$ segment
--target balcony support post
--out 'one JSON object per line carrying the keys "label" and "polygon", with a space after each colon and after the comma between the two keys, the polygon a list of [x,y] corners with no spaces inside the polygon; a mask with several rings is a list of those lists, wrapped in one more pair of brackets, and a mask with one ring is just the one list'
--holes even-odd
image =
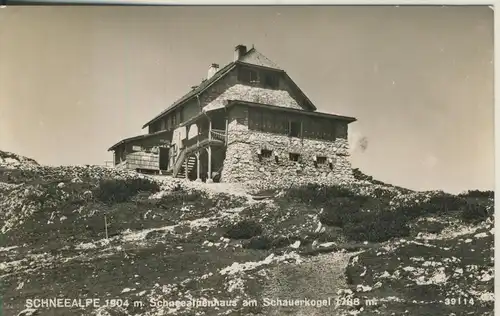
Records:
{"label": "balcony support post", "polygon": [[207,148],[208,156],[208,168],[207,183],[211,183],[213,182],[212,177],[212,165],[211,167],[212,161],[212,150],[210,144],[209,144]]}
{"label": "balcony support post", "polygon": [[197,171],[197,176],[196,180],[197,182],[201,182],[200,173],[200,153],[198,150],[195,155],[196,155]]}

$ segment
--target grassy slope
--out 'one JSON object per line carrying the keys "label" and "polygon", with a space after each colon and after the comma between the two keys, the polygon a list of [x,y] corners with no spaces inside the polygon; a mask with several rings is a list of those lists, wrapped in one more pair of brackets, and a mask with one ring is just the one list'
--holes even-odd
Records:
{"label": "grassy slope", "polygon": [[[252,202],[239,197],[195,191],[183,185],[171,184],[162,188],[164,194],[150,198],[151,192],[132,194],[128,200],[110,203],[105,195],[101,198],[99,182],[103,178],[130,177],[130,175],[96,167],[58,168],[31,166],[26,169],[0,169],[1,182],[15,184],[0,186],[1,225],[8,228],[3,237],[4,248],[0,249],[0,271],[5,315],[14,315],[23,310],[26,298],[109,298],[143,302],[143,307],[113,308],[113,315],[158,315],[162,312],[179,315],[264,315],[342,315],[349,312],[364,315],[401,315],[407,310],[409,315],[443,314],[473,312],[477,315],[486,314],[492,310],[492,303],[479,300],[487,298],[484,293],[492,292],[493,278],[488,274],[492,266],[492,242],[491,225],[484,222],[475,225],[476,231],[460,236],[444,236],[446,229],[434,239],[417,238],[417,233],[436,230],[435,223],[412,217],[410,236],[385,242],[350,241],[344,234],[346,229],[321,224],[331,195],[321,195],[316,187],[283,194],[271,200]],[[377,298],[378,306],[336,307],[262,307],[263,297],[326,299],[331,298],[347,298],[337,303],[349,304],[352,298]],[[348,188],[357,196],[384,196],[384,202],[391,201],[395,204],[424,199],[423,194],[379,185],[359,185]],[[163,308],[150,306],[150,300],[187,300],[191,298],[240,300],[237,307]],[[39,309],[40,315],[105,315],[102,309],[89,308],[84,309]],[[475,306],[447,306],[436,301],[467,295],[475,298]],[[457,224],[452,231],[464,226],[453,213],[431,215],[449,226],[453,219]],[[243,298],[260,300],[259,306],[240,306]],[[104,215],[109,224],[109,239],[105,240]],[[490,199],[478,198],[485,203],[491,203]],[[378,203],[369,202],[373,210]]]}

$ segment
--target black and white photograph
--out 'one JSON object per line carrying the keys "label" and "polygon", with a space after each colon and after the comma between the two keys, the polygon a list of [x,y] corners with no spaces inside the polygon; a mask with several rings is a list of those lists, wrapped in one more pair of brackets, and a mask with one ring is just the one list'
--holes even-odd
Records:
{"label": "black and white photograph", "polygon": [[45,3],[7,5],[0,7],[0,316],[257,316],[494,315],[494,189],[495,185],[494,84],[494,7],[490,5],[223,5],[85,5]]}

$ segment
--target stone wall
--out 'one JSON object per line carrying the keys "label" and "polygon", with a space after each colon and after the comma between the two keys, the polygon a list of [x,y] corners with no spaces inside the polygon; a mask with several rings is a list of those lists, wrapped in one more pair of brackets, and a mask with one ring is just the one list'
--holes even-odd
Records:
{"label": "stone wall", "polygon": [[[242,107],[235,107],[230,114],[231,118],[228,128],[228,144],[221,178],[221,182],[239,182],[252,183],[263,188],[272,187],[279,187],[302,183],[326,183],[331,184],[353,179],[348,148],[347,138],[338,138],[334,141],[326,141],[310,139],[292,138],[287,136],[249,130],[245,123],[246,109]],[[267,149],[272,151],[272,156],[259,158],[258,151],[261,149]],[[314,165],[314,156],[326,157],[326,163]],[[296,153],[300,155],[302,161],[296,162],[290,160],[289,153]],[[332,159],[332,166],[327,162]]]}

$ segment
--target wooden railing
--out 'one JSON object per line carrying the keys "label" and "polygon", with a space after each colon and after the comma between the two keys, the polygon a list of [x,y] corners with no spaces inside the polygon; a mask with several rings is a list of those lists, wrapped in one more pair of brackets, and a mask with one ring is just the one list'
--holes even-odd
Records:
{"label": "wooden railing", "polygon": [[220,140],[224,142],[225,144],[226,136],[225,131],[223,130],[212,129],[211,134],[212,139]]}
{"label": "wooden railing", "polygon": [[189,139],[185,139],[182,141],[183,143],[184,148],[188,148],[192,146],[197,144],[202,141],[209,138],[209,132],[207,131],[205,131]]}
{"label": "wooden railing", "polygon": [[216,140],[221,141],[225,143],[226,137],[225,131],[223,130],[218,130],[212,129],[210,134],[208,130],[201,133],[189,139],[185,139],[182,141],[184,149],[185,148],[190,148],[200,143],[205,140]]}
{"label": "wooden railing", "polygon": [[173,172],[172,173],[175,177],[180,170],[182,166],[185,156],[186,152],[185,149],[182,149],[178,156],[173,168]]}
{"label": "wooden railing", "polygon": [[200,145],[204,141],[208,140],[209,142],[212,140],[220,141],[226,144],[226,134],[224,130],[212,129],[210,134],[208,130],[202,132],[194,137],[187,139],[182,140],[183,148],[179,154],[172,169],[173,170],[173,174],[175,177],[180,170],[181,170],[183,162],[184,162],[186,155],[190,153]]}

